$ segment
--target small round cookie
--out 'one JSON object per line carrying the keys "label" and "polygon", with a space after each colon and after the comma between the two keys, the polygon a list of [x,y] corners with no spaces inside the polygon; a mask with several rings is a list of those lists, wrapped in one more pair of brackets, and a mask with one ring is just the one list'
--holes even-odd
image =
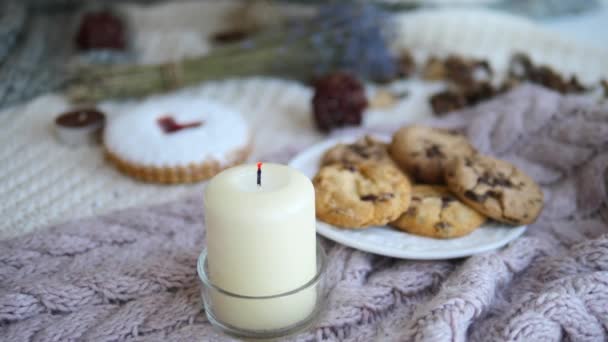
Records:
{"label": "small round cookie", "polygon": [[485,222],[486,217],[466,205],[453,196],[445,186],[417,185],[412,186],[412,197],[410,205],[407,211],[391,224],[394,228],[413,234],[436,238],[446,239],[460,237],[469,234]]}
{"label": "small round cookie", "polygon": [[362,228],[374,225],[384,225],[398,218],[409,207],[411,186],[408,180],[397,167],[390,163],[365,162],[357,164],[332,164],[321,168],[313,180],[316,197],[316,212],[319,219],[325,222],[344,228]]}
{"label": "small round cookie", "polygon": [[453,133],[442,129],[414,125],[402,128],[394,134],[392,142],[389,147],[389,152],[394,161],[405,171],[418,181],[423,183],[436,184],[444,184],[444,173],[445,169],[456,157],[473,155],[476,151],[463,135]]}
{"label": "small round cookie", "polygon": [[107,157],[120,171],[142,181],[169,184],[196,182],[210,178],[223,169],[244,162],[250,151],[250,136],[248,126],[243,118],[238,113],[218,104],[190,95],[177,95],[151,98],[125,112],[116,112],[110,119],[104,131],[104,144]]}
{"label": "small round cookie", "polygon": [[350,144],[339,144],[326,151],[321,161],[321,165],[327,165],[336,163],[351,164],[356,164],[361,162],[370,161],[383,162],[391,160],[387,150],[387,144],[380,141],[368,135],[367,135]]}
{"label": "small round cookie", "polygon": [[529,177],[510,163],[487,156],[477,155],[471,157],[459,158],[452,165],[451,169],[446,172],[446,181],[449,189],[464,202],[473,208],[489,217],[502,222],[519,225],[530,224],[536,220],[543,208],[543,193],[539,186]]}

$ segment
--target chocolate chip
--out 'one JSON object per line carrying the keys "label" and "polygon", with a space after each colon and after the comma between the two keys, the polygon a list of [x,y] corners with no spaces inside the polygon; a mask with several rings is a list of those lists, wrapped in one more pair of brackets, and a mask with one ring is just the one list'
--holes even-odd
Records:
{"label": "chocolate chip", "polygon": [[417,208],[415,207],[409,207],[407,211],[405,213],[406,215],[411,216],[415,216],[417,213]]}
{"label": "chocolate chip", "polygon": [[445,130],[441,130],[445,133],[454,136],[462,136],[464,135],[460,132],[456,130],[452,129],[443,129]]}
{"label": "chocolate chip", "polygon": [[438,157],[442,158],[445,157],[445,156],[438,145],[433,145],[425,150],[427,159],[428,158],[433,158]]}
{"label": "chocolate chip", "polygon": [[499,201],[502,195],[501,193],[493,190],[489,190],[482,194],[481,195],[474,192],[470,190],[466,190],[468,191],[465,191],[464,196],[476,202],[484,202],[486,201],[488,197],[497,198]]}
{"label": "chocolate chip", "polygon": [[486,197],[492,197],[498,199],[500,199],[502,195],[501,193],[493,190],[489,190],[483,195]]}
{"label": "chocolate chip", "polygon": [[438,230],[444,230],[450,228],[450,225],[448,223],[444,222],[439,222],[434,225],[434,227]]}
{"label": "chocolate chip", "polygon": [[370,201],[374,202],[379,199],[378,198],[376,195],[371,195],[365,195],[360,197],[361,200],[364,201]]}
{"label": "chocolate chip", "polygon": [[443,196],[442,198],[441,196],[442,208],[443,209],[444,209],[448,207],[450,203],[455,202],[455,199],[447,196]]}
{"label": "chocolate chip", "polygon": [[358,155],[364,158],[366,158],[370,157],[369,152],[368,152],[366,147],[361,145],[353,144],[354,145],[349,145],[349,149]]}
{"label": "chocolate chip", "polygon": [[379,202],[386,201],[394,197],[394,193],[383,193],[379,195],[370,194],[368,195],[364,195],[359,198],[363,201]]}
{"label": "chocolate chip", "polygon": [[514,185],[511,181],[511,180],[507,178],[503,175],[492,175],[485,171],[479,179],[479,183],[485,184],[492,187],[496,186],[509,187],[509,188],[514,187]]}
{"label": "chocolate chip", "polygon": [[499,179],[495,179],[495,184],[499,186],[508,187],[512,187],[515,185],[509,179],[505,178],[497,178]]}
{"label": "chocolate chip", "polygon": [[473,167],[473,163],[471,159],[467,158],[465,158],[465,165],[468,167]]}
{"label": "chocolate chip", "polygon": [[412,200],[417,201],[421,201],[421,198],[417,196],[413,196],[412,199]]}
{"label": "chocolate chip", "polygon": [[[348,150],[358,156],[365,159],[369,159],[380,160],[385,157],[387,153],[385,145],[383,143],[379,142],[368,136],[363,137],[365,138],[359,140],[353,144],[347,145]],[[348,154],[344,156],[344,159],[349,159]]]}
{"label": "chocolate chip", "polygon": [[481,202],[485,201],[485,197],[477,194],[474,192],[470,190],[468,190],[464,192],[464,196],[473,201],[477,202]]}
{"label": "chocolate chip", "polygon": [[380,201],[385,201],[395,197],[393,193],[384,193],[380,195],[379,200]]}
{"label": "chocolate chip", "polygon": [[355,172],[357,171],[355,167],[351,164],[346,164],[345,163],[344,168],[347,170],[354,173]]}

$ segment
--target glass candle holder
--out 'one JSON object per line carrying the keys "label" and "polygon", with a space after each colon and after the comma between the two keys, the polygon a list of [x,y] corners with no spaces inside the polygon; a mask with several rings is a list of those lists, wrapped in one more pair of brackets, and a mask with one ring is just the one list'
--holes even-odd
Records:
{"label": "glass candle holder", "polygon": [[210,279],[208,270],[206,249],[203,250],[198,259],[197,266],[198,275],[202,283],[201,290],[206,316],[212,325],[226,334],[241,338],[258,339],[269,339],[288,336],[303,330],[311,325],[321,312],[327,294],[324,277],[327,263],[325,252],[317,240],[317,271],[314,277],[301,286],[290,291],[268,296],[250,296],[229,292],[215,285]]}

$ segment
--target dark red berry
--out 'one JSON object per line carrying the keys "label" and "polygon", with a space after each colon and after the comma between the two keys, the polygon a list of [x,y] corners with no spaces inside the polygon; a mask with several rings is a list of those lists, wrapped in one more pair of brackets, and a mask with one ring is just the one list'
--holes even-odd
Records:
{"label": "dark red berry", "polygon": [[101,49],[124,50],[126,46],[125,34],[125,30],[123,22],[109,11],[100,11],[85,14],[82,18],[75,41],[77,46],[80,50]]}
{"label": "dark red berry", "polygon": [[361,125],[363,112],[368,104],[364,88],[361,82],[352,75],[344,72],[335,72],[324,77],[315,82],[315,93],[312,101],[314,117],[318,129],[324,132],[328,132],[334,128],[348,126]]}

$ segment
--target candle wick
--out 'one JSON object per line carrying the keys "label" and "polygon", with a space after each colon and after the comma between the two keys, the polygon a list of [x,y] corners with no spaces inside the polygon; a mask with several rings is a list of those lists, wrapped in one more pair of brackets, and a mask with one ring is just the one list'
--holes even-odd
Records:
{"label": "candle wick", "polygon": [[259,188],[261,185],[261,168],[262,164],[263,163],[259,162],[257,164],[257,184]]}

